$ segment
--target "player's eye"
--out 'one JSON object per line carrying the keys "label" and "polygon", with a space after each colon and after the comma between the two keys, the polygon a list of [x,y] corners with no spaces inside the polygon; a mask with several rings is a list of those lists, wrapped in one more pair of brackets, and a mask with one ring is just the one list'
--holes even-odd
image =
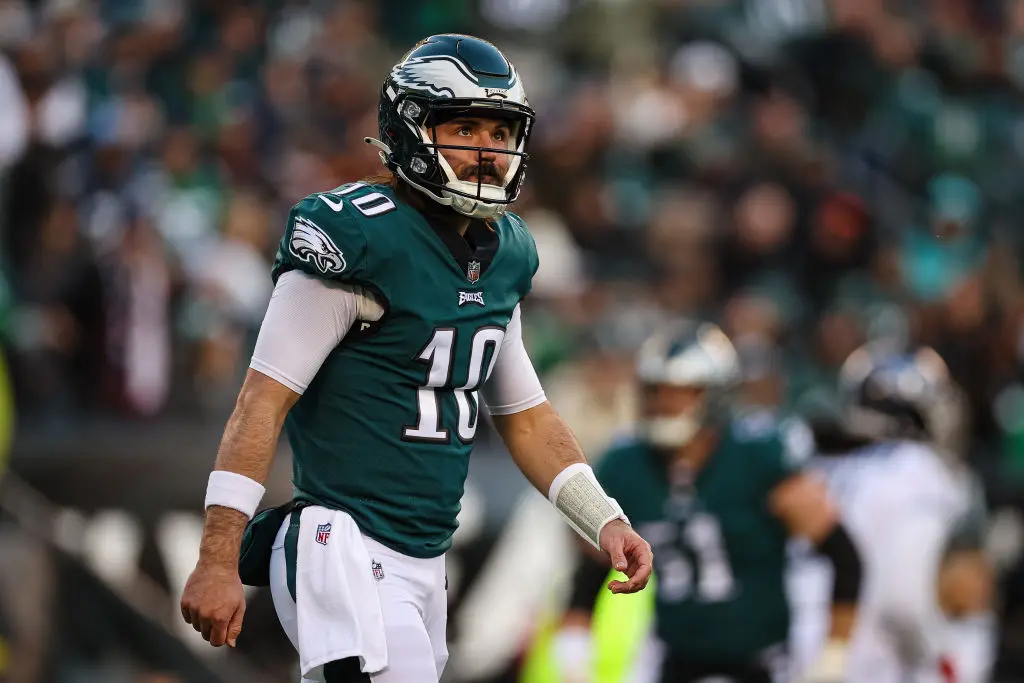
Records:
{"label": "player's eye", "polygon": [[493,139],[497,141],[501,141],[503,142],[507,140],[508,136],[508,132],[503,129],[498,129],[493,135]]}
{"label": "player's eye", "polygon": [[472,135],[472,128],[468,125],[462,125],[457,129],[456,134],[459,135],[463,135],[468,136]]}

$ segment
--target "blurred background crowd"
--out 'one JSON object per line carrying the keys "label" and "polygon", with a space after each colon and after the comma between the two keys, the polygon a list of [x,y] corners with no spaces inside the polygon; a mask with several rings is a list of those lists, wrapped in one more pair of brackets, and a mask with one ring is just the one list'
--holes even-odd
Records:
{"label": "blurred background crowd", "polygon": [[[233,403],[273,286],[268,273],[289,207],[305,195],[379,172],[377,155],[361,138],[376,132],[378,89],[387,70],[416,40],[436,32],[468,32],[495,41],[516,64],[538,115],[526,187],[518,207],[538,242],[542,264],[524,315],[526,340],[552,399],[593,454],[632,418],[632,360],[639,341],[665,312],[708,315],[721,322],[740,350],[747,381],[746,400],[808,415],[828,409],[838,367],[852,350],[868,339],[892,338],[928,344],[940,351],[963,390],[970,420],[961,450],[985,482],[990,508],[1006,521],[1024,500],[1024,191],[1024,0],[0,0],[0,333],[18,418],[11,469],[60,505],[105,508],[100,490],[122,491],[151,467],[191,477],[175,507],[198,506],[219,428]],[[1024,570],[1009,552],[1002,568],[1002,671],[1024,678]],[[38,680],[115,680],[108,671],[99,678],[39,664]],[[157,586],[175,586],[166,558],[141,563]],[[24,624],[0,611],[0,631],[13,643]],[[136,514],[153,492],[136,491],[122,506]],[[0,556],[14,557],[19,541],[0,542]]]}

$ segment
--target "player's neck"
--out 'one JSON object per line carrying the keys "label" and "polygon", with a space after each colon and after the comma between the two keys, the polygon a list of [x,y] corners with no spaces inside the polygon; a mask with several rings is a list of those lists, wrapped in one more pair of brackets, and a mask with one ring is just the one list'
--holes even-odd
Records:
{"label": "player's neck", "polygon": [[713,431],[705,429],[700,432],[688,443],[677,450],[673,459],[673,464],[679,464],[694,472],[700,470],[709,459],[714,448],[715,436]]}
{"label": "player's neck", "polygon": [[425,197],[420,193],[414,190],[405,183],[400,182],[395,189],[396,195],[415,209],[423,216],[425,220],[436,228],[454,231],[464,237],[471,221],[469,217],[460,214],[449,207],[438,204]]}
{"label": "player's neck", "polygon": [[443,229],[453,230],[464,238],[472,219],[457,213],[446,207],[438,207],[444,210],[444,214],[440,216],[428,216],[428,221],[434,223]]}

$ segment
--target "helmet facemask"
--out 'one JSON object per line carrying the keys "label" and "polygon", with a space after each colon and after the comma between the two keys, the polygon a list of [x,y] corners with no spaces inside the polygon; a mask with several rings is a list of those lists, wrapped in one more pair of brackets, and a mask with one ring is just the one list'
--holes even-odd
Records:
{"label": "helmet facemask", "polygon": [[[660,390],[659,385],[650,384],[644,386],[644,416],[640,423],[641,435],[651,446],[660,451],[673,452],[689,444],[706,424],[709,412],[707,390],[700,387],[687,387],[701,390],[701,395],[693,400],[690,406],[684,409],[670,411],[652,410],[650,403],[658,401],[651,395],[656,395]],[[680,388],[668,386],[669,391]]]}
{"label": "helmet facemask", "polygon": [[[528,155],[525,150],[533,120],[533,112],[529,108],[500,101],[484,100],[430,100],[400,95],[395,110],[399,117],[390,124],[404,127],[403,135],[383,133],[384,139],[401,145],[401,139],[413,141],[403,155],[393,146],[371,139],[366,140],[381,148],[381,158],[388,167],[406,182],[438,203],[470,218],[489,219],[501,215],[517,198],[524,179]],[[473,118],[502,119],[509,125],[508,147],[492,148],[467,145],[439,144],[436,137],[436,127],[458,117]],[[483,155],[511,157],[505,170],[501,175],[500,184],[484,183],[482,174],[475,180],[461,180],[444,154],[444,150],[476,151],[478,169],[486,163]],[[407,163],[398,163],[402,156],[408,156]]]}

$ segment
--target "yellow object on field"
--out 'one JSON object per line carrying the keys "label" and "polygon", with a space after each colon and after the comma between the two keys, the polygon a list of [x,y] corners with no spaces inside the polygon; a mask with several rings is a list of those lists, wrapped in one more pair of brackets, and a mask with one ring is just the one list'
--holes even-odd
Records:
{"label": "yellow object on field", "polygon": [[[605,588],[601,590],[595,604],[591,625],[594,683],[622,683],[638,657],[653,622],[656,583],[654,576],[644,591],[629,595],[613,594]],[[520,672],[520,683],[562,683],[554,648],[554,641],[561,622],[560,615],[550,615],[544,619]],[[613,570],[605,581],[605,587],[610,580],[627,580],[624,574]]]}
{"label": "yellow object on field", "polygon": [[0,478],[6,469],[11,447],[15,423],[15,410],[12,383],[11,382],[6,359],[0,352]]}

